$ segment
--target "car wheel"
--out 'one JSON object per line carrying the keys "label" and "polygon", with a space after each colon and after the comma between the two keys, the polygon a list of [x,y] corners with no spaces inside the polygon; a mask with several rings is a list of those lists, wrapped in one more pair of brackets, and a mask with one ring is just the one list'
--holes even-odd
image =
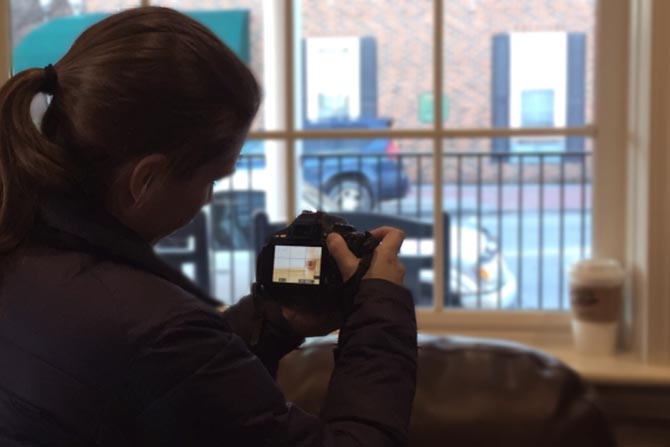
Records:
{"label": "car wheel", "polygon": [[371,192],[368,186],[363,182],[357,179],[347,178],[337,180],[328,188],[327,193],[328,197],[335,203],[339,211],[370,211],[373,207],[373,201]]}

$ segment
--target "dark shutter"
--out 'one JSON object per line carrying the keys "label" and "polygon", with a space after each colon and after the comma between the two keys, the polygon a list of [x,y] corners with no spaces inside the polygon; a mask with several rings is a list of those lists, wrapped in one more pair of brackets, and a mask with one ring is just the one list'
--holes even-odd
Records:
{"label": "dark shutter", "polygon": [[[569,127],[579,127],[585,125],[585,97],[586,37],[584,33],[569,33],[567,37],[567,52],[568,56],[567,67],[567,90],[566,125]],[[578,136],[568,136],[566,139],[566,150],[571,151],[583,151],[585,146],[585,141],[584,137]]]}
{"label": "dark shutter", "polygon": [[[492,127],[497,128],[509,128],[510,120],[510,34],[498,34],[493,36],[492,49],[492,99],[491,103],[492,111]],[[494,152],[509,152],[510,148],[510,139],[506,137],[497,137],[492,139],[492,147]]]}
{"label": "dark shutter", "polygon": [[377,65],[376,42],[374,37],[363,37],[360,41],[360,68],[361,72],[360,76],[361,84],[361,117],[377,117]]}

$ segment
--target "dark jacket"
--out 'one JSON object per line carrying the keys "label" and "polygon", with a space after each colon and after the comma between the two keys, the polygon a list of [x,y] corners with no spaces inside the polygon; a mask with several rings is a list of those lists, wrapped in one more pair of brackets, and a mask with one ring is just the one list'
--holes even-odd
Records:
{"label": "dark jacket", "polygon": [[308,414],[284,400],[273,379],[279,359],[303,341],[291,335],[278,310],[269,305],[259,343],[252,350],[248,344],[254,325],[254,307],[249,297],[222,314],[213,305],[217,303],[158,258],[149,245],[105,213],[96,214],[60,197],[44,205],[36,229],[18,253],[2,269],[0,283],[0,446],[184,446],[285,445],[289,446],[394,445],[405,443],[416,374],[416,326],[411,296],[405,289],[382,280],[363,280],[352,312],[340,333],[335,368],[331,379],[329,395],[320,416]]}

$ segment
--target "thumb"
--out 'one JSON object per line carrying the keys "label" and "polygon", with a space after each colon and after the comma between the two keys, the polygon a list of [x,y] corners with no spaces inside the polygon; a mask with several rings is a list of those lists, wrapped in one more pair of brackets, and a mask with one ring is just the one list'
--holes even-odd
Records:
{"label": "thumb", "polygon": [[349,249],[343,238],[338,233],[330,233],[326,240],[329,252],[336,262],[344,281],[346,281],[357,271],[359,260]]}

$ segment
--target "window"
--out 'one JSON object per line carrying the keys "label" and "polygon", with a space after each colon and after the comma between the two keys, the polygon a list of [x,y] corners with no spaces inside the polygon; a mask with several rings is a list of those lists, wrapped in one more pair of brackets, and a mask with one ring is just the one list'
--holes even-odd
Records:
{"label": "window", "polygon": [[308,121],[319,121],[333,119],[348,120],[362,115],[361,86],[361,65],[371,59],[363,53],[361,39],[351,38],[331,37],[333,38],[313,38],[305,40],[305,81],[306,87],[305,92],[307,107],[306,113]]}
{"label": "window", "polygon": [[[220,200],[238,203],[226,222],[216,263],[215,290],[221,296],[236,296],[244,290],[253,266],[252,242],[232,242],[249,237],[245,212],[261,206],[274,222],[284,221],[306,207],[354,213],[368,211],[430,225],[431,231],[406,242],[404,255],[416,271],[413,284],[422,328],[486,334],[568,334],[567,272],[572,261],[592,253],[630,261],[622,241],[635,227],[619,202],[628,184],[630,197],[648,198],[646,190],[637,188],[625,172],[625,115],[627,58],[621,48],[628,48],[627,22],[631,16],[641,31],[669,6],[655,5],[656,16],[638,0],[615,2],[580,0],[499,2],[494,0],[411,2],[362,1],[165,0],[153,2],[190,12],[240,10],[246,12],[249,62],[265,87],[266,97],[235,177],[220,185]],[[632,101],[642,101],[646,60],[649,50],[642,39],[632,55],[641,59],[633,67]],[[41,12],[26,26],[13,14],[12,31],[16,44],[61,1],[54,0]],[[121,2],[80,0],[71,13],[110,10],[132,6]],[[13,9],[28,2],[14,0]]]}
{"label": "window", "polygon": [[[590,0],[566,0],[544,15],[541,0],[526,0],[507,9],[492,1],[463,2],[403,2],[384,9],[381,16],[377,3],[360,0],[344,3],[324,1],[292,2],[290,22],[285,8],[259,0],[155,1],[156,5],[176,7],[208,26],[249,64],[263,82],[284,77],[286,83],[272,88],[266,83],[266,105],[291,83],[293,96],[281,98],[279,107],[262,110],[254,126],[255,138],[246,145],[235,177],[218,185],[215,203],[236,203],[234,215],[209,214],[228,221],[213,226],[218,232],[213,279],[215,293],[231,301],[245,291],[253,273],[252,242],[248,223],[253,206],[264,208],[274,221],[285,221],[299,209],[319,208],[334,212],[378,214],[403,218],[416,228],[427,225],[434,230],[406,242],[403,254],[417,306],[427,309],[455,308],[474,310],[564,310],[568,307],[566,273],[575,255],[589,253],[590,203],[590,152],[576,159],[544,157],[543,153],[564,150],[562,130],[537,134],[537,128],[562,128],[569,120],[582,139],[592,135],[583,118],[591,115],[592,99],[585,96],[587,72],[592,72],[593,56],[586,57],[585,38],[593,35],[594,7]],[[45,23],[38,23],[15,45],[14,67],[45,65],[29,57],[55,58],[69,46],[66,38],[57,45],[48,37],[54,27],[70,32],[70,39],[104,15],[90,13],[132,5],[83,0],[66,12],[75,15],[69,21],[49,17]],[[431,120],[422,119],[418,107],[420,97],[440,84],[439,102],[433,98]],[[449,119],[436,124],[438,102],[443,113],[445,97],[449,98]],[[278,24],[291,25],[292,46],[286,46],[286,36],[274,30]],[[293,64],[280,73],[283,64],[271,63],[276,55],[292,56]],[[290,193],[282,209],[277,208],[277,190]],[[452,129],[470,128],[468,138],[457,138]],[[527,134],[508,134],[513,127],[527,129]],[[279,140],[264,137],[277,128]],[[52,44],[36,52],[39,41]],[[509,149],[499,154],[499,140]],[[438,80],[438,68],[447,75]],[[272,152],[284,154],[272,161]],[[53,3],[45,9],[53,15]]]}
{"label": "window", "polygon": [[550,127],[554,126],[555,120],[554,115],[555,91],[550,89],[537,89],[533,90],[525,90],[521,91],[521,127]]}
{"label": "window", "polygon": [[[553,127],[555,123],[555,90],[551,89],[539,89],[535,90],[525,90],[521,91],[520,111],[521,117],[520,127],[532,128],[533,127]],[[559,152],[565,150],[565,138],[557,137],[515,137],[512,143],[512,152],[540,153],[541,152]],[[563,163],[562,159],[555,157],[550,158],[545,158],[545,161],[551,161],[555,163]]]}

